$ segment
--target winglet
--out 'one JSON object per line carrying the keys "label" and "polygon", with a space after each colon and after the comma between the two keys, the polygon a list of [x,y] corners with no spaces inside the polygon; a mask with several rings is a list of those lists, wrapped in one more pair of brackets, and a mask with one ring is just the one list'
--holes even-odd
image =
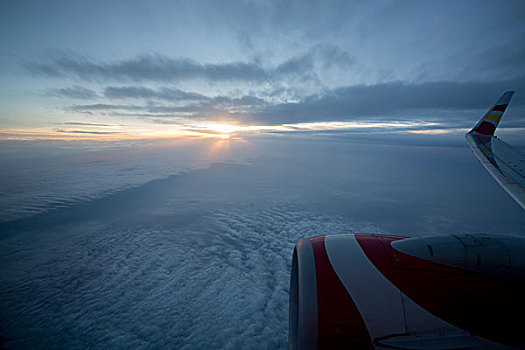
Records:
{"label": "winglet", "polygon": [[469,133],[475,133],[487,136],[493,136],[496,129],[508,104],[514,93],[514,91],[507,91],[501,96],[495,104],[483,117]]}

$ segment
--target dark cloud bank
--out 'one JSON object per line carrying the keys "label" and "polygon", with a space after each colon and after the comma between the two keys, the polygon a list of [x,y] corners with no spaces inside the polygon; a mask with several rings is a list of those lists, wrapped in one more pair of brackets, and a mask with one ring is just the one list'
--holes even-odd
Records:
{"label": "dark cloud bank", "polygon": [[[113,62],[94,62],[78,55],[63,54],[49,60],[26,62],[25,66],[31,73],[47,77],[69,78],[91,81],[95,80],[106,84],[101,97],[95,92],[79,85],[53,90],[51,94],[67,98],[95,100],[96,103],[69,106],[70,110],[87,113],[96,112],[112,115],[146,117],[186,117],[204,119],[228,118],[242,122],[250,122],[260,124],[277,124],[316,121],[335,121],[372,119],[383,120],[405,120],[446,121],[447,125],[455,127],[469,127],[472,122],[470,114],[465,118],[463,113],[474,109],[479,113],[488,107],[505,90],[518,90],[511,107],[523,110],[525,98],[520,96],[520,91],[525,91],[525,77],[516,70],[513,78],[500,80],[482,78],[478,81],[455,81],[451,80],[422,82],[380,82],[370,85],[354,85],[329,88],[323,85],[320,73],[327,66],[333,66],[350,75],[355,64],[352,56],[335,45],[318,45],[303,54],[294,56],[273,67],[265,66],[259,62],[236,62],[213,64],[203,64],[188,58],[172,58],[159,55],[149,55]],[[136,83],[178,84],[197,79],[210,83],[253,84],[250,93],[222,94],[211,96],[201,93],[168,86],[152,87]],[[509,72],[517,59],[508,58],[505,65],[496,54],[475,64],[487,64],[496,61],[492,71],[504,70]],[[109,82],[134,83],[136,85],[114,85]],[[304,82],[311,88],[300,90]],[[521,55],[522,50],[517,50],[512,56]]]}
{"label": "dark cloud bank", "polygon": [[[474,121],[470,112],[480,113],[489,108],[502,92],[511,89],[525,92],[525,78],[518,78],[508,81],[480,83],[472,82],[440,82],[417,84],[408,84],[400,82],[386,83],[369,86],[362,85],[337,88],[322,93],[306,96],[297,102],[277,103],[254,96],[243,96],[236,98],[226,96],[208,97],[204,95],[172,88],[163,88],[155,89],[137,86],[107,87],[104,96],[109,100],[133,100],[134,104],[121,104],[101,103],[71,106],[71,110],[87,112],[99,111],[110,112],[115,111],[128,112],[128,115],[145,116],[155,117],[161,115],[165,117],[182,115],[201,119],[222,117],[226,113],[235,119],[269,125],[274,124],[321,121],[376,120],[415,120],[443,122],[448,127],[470,127]],[[519,111],[523,110],[525,98],[520,98],[518,93],[511,106]],[[135,104],[140,101],[150,101],[145,105]]]}
{"label": "dark cloud bank", "polygon": [[[408,84],[399,82],[380,84],[369,86],[354,86],[338,88],[321,95],[308,96],[298,103],[286,103],[269,106],[258,114],[265,119],[287,119],[291,121],[330,120],[341,120],[368,117],[376,117],[388,119],[391,114],[394,119],[400,118],[407,120],[422,117],[416,113],[424,110],[445,111],[456,111],[488,108],[498,98],[500,93],[511,88],[525,91],[525,78],[519,78],[511,81],[484,83],[441,82],[417,84]],[[515,104],[513,100],[513,106],[523,106],[523,98]],[[399,115],[402,111],[417,111],[414,113]],[[433,117],[439,119],[439,112]],[[464,118],[457,116],[460,120]]]}

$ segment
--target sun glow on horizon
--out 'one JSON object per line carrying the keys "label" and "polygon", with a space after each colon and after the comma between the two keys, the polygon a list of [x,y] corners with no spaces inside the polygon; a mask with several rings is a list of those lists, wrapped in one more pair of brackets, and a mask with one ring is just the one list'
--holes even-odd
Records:
{"label": "sun glow on horizon", "polygon": [[79,126],[71,127],[71,123],[64,123],[64,127],[38,127],[19,129],[0,129],[0,140],[63,140],[72,141],[76,140],[111,141],[142,139],[159,139],[184,137],[213,138],[225,140],[233,138],[240,138],[244,135],[270,133],[323,132],[340,131],[338,132],[353,131],[373,132],[380,131],[419,133],[423,134],[440,133],[446,133],[448,130],[438,129],[439,124],[434,122],[408,121],[351,121],[345,122],[337,121],[315,122],[307,122],[291,124],[269,125],[246,125],[230,124],[222,122],[196,122],[176,124],[153,124],[121,125],[117,128],[93,124],[85,126],[78,122]]}
{"label": "sun glow on horizon", "polygon": [[230,134],[235,132],[243,128],[235,125],[218,123],[216,124],[204,124],[203,127],[210,130],[216,131],[222,134]]}

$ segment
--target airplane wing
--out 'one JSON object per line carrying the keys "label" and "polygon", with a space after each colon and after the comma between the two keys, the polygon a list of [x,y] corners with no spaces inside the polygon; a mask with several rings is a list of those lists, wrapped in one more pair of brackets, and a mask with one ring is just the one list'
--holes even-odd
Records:
{"label": "airplane wing", "polygon": [[[525,349],[522,322],[515,318],[525,315],[525,237],[496,234],[454,234],[420,237],[409,237],[374,234],[357,233],[351,234],[328,235],[304,239],[296,244],[293,255],[290,281],[289,338],[290,349],[339,349],[348,348],[377,350],[400,349],[438,350],[449,349]],[[514,92],[506,92],[465,137],[482,163],[507,192],[525,209],[525,159],[521,153],[494,136],[494,132]]]}
{"label": "airplane wing", "polygon": [[502,95],[492,108],[491,108],[470,132],[465,135],[467,141],[482,164],[496,180],[524,210],[525,208],[525,156],[518,150],[497,138],[494,133],[501,118],[514,92],[515,91],[508,91]]}

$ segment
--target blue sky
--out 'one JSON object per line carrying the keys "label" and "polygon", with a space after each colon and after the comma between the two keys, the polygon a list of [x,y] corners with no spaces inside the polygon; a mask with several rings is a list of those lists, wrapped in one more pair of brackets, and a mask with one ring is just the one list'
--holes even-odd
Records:
{"label": "blue sky", "polygon": [[[382,131],[464,132],[504,90],[518,90],[505,119],[502,128],[522,128],[525,99],[520,93],[525,84],[524,4],[520,1],[445,1],[441,2],[393,1],[364,2],[358,1],[205,1],[191,2],[169,1],[45,1],[0,1],[0,129],[2,138],[142,138],[275,131],[277,126],[287,125],[286,132],[308,129],[332,130],[335,122],[352,123],[339,125],[338,129],[364,131],[357,123],[379,123]],[[220,126],[216,124],[250,127],[242,129]]]}

